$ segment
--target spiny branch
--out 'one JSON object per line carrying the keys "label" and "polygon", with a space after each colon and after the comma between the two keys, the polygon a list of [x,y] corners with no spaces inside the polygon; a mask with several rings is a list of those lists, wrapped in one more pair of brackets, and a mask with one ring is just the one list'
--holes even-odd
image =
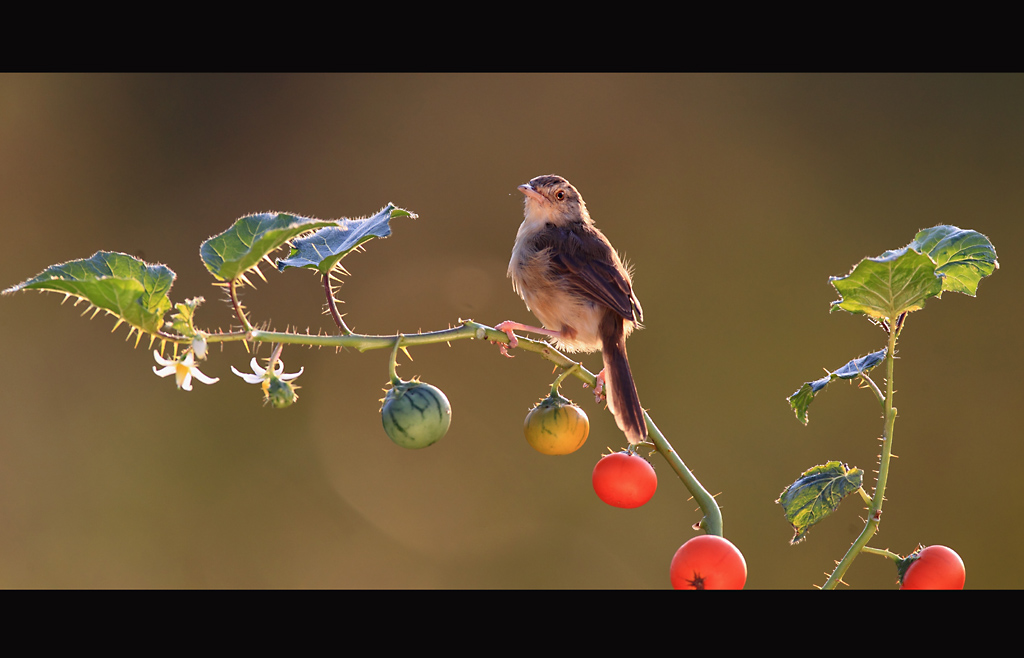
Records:
{"label": "spiny branch", "polygon": [[337,305],[330,282],[330,275],[327,273],[323,275],[323,283],[329,309],[333,319],[344,335],[351,335],[352,331],[347,326],[338,310]]}

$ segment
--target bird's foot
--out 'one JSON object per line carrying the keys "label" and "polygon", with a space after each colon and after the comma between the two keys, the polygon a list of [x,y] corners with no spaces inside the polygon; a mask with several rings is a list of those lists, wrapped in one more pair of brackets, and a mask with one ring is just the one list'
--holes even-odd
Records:
{"label": "bird's foot", "polygon": [[[513,334],[513,329],[523,326],[511,321],[505,321],[495,326],[496,330],[504,332],[508,337],[509,340],[507,344],[503,343],[499,344],[501,354],[512,359],[513,355],[508,354],[507,350],[510,348],[516,348],[518,345],[518,338]],[[491,344],[495,344],[493,340]]]}
{"label": "bird's foot", "polygon": [[606,399],[605,388],[605,376],[603,368],[596,376],[596,382],[594,391],[596,403],[600,403]]}

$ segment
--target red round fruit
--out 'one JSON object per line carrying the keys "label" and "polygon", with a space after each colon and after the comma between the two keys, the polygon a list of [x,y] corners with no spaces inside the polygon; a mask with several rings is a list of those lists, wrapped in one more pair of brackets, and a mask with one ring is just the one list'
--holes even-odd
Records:
{"label": "red round fruit", "polygon": [[963,561],[957,553],[948,547],[939,545],[933,545],[921,549],[917,554],[917,558],[907,569],[903,577],[900,589],[914,590],[963,589],[965,582],[965,567]]}
{"label": "red round fruit", "polygon": [[601,500],[612,506],[629,509],[642,506],[651,499],[657,489],[657,477],[653,468],[643,457],[625,451],[603,456],[594,468],[592,479],[594,490]]}
{"label": "red round fruit", "polygon": [[747,568],[742,554],[732,543],[722,537],[711,535],[702,535],[691,539],[685,543],[676,551],[670,566],[670,578],[674,589],[712,590],[717,589],[743,589],[747,575]]}

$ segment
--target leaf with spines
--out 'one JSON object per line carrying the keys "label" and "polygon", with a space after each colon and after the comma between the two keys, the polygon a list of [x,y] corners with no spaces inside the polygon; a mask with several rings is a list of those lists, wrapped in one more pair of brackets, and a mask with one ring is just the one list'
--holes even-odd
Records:
{"label": "leaf with spines", "polygon": [[987,237],[973,230],[965,230],[954,226],[942,225],[920,231],[908,247],[929,255],[936,264],[936,272],[943,276],[942,292],[951,291],[975,296],[981,278],[991,275],[999,267],[994,247]]}
{"label": "leaf with spines", "polygon": [[926,299],[942,292],[942,277],[936,273],[936,266],[932,258],[907,247],[897,250],[889,251],[876,258],[865,258],[845,277],[831,277],[830,281],[843,298],[832,302],[831,310],[838,308],[854,313],[865,314],[873,318],[888,319],[891,323],[901,314],[922,309]]}
{"label": "leaf with spines", "polygon": [[319,228],[338,225],[336,221],[302,217],[283,213],[262,213],[245,216],[239,219],[227,230],[202,242],[200,252],[203,262],[212,274],[222,280],[234,280],[258,265],[267,255],[299,235]]}
{"label": "leaf with spines", "polygon": [[846,277],[831,277],[830,281],[841,295],[842,299],[832,302],[831,311],[837,308],[889,321],[890,326],[899,315],[923,308],[926,299],[933,296],[941,297],[943,291],[953,291],[975,296],[981,278],[991,275],[998,267],[995,250],[988,238],[980,233],[947,225],[940,225],[919,232],[908,246],[898,250],[889,251],[876,258],[865,258]]}
{"label": "leaf with spines", "polygon": [[203,297],[196,297],[174,305],[176,311],[166,325],[171,329],[184,336],[191,337],[196,335],[197,331],[194,325],[195,315],[196,308],[205,301]]}
{"label": "leaf with spines", "polygon": [[798,420],[806,425],[808,421],[807,416],[807,410],[815,395],[829,384],[833,379],[852,379],[878,365],[885,359],[887,348],[850,361],[840,368],[817,380],[803,384],[794,394],[787,398]]}
{"label": "leaf with spines", "polygon": [[786,518],[794,528],[795,534],[790,543],[795,544],[804,539],[810,527],[822,520],[835,511],[846,496],[856,492],[863,486],[863,471],[857,468],[848,469],[846,465],[838,461],[833,461],[826,464],[816,466],[806,471],[792,484],[785,488],[776,502],[783,506]]}
{"label": "leaf with spines", "polygon": [[408,217],[417,218],[415,214],[390,204],[369,218],[359,219],[339,219],[337,225],[323,228],[310,235],[293,240],[290,256],[277,261],[277,266],[280,272],[289,267],[295,267],[316,269],[323,274],[327,274],[348,254],[365,242],[373,238],[387,238],[391,233],[389,222],[392,217]]}
{"label": "leaf with spines", "polygon": [[99,251],[90,258],[70,261],[51,266],[33,278],[3,291],[6,295],[21,290],[33,289],[64,293],[87,301],[93,306],[106,311],[143,332],[155,334],[162,328],[164,315],[172,307],[168,294],[176,275],[164,265],[147,263],[128,254]]}

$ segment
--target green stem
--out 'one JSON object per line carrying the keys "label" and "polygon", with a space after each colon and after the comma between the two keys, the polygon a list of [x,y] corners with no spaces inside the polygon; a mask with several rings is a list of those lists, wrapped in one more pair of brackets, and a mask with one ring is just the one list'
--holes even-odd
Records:
{"label": "green stem", "polygon": [[347,326],[338,310],[337,305],[330,282],[330,274],[323,274],[323,283],[329,309],[332,316],[335,322],[341,330],[343,334],[349,335],[353,333]]}
{"label": "green stem", "polygon": [[[349,347],[362,351],[388,348],[392,349],[391,371],[393,383],[397,376],[394,372],[394,358],[399,347],[442,343],[463,339],[474,339],[507,344],[509,340],[506,334],[491,327],[472,321],[464,321],[461,325],[444,330],[416,334],[388,335],[371,335],[351,334],[338,336],[299,334],[251,329],[247,338],[256,342],[271,342],[332,347]],[[645,411],[645,419],[651,440],[657,450],[667,461],[701,508],[704,516],[699,525],[708,533],[721,536],[723,524],[721,512],[714,499],[691,473],[659,429],[654,424],[649,415]],[[596,386],[596,376],[580,364],[567,357],[548,343],[519,336],[517,349],[537,353],[545,359],[566,370],[556,383],[555,389],[562,379],[571,375],[592,387]]]}
{"label": "green stem", "polygon": [[389,361],[389,374],[393,388],[399,386],[403,381],[397,376],[396,365],[397,353],[402,342],[402,335],[398,334],[393,342],[395,343],[391,353]]}
{"label": "green stem", "polygon": [[861,378],[869,387],[874,393],[881,406],[884,408],[885,404],[885,397],[875,382],[865,373],[859,373]]}
{"label": "green stem", "polygon": [[862,552],[874,554],[889,558],[895,562],[897,562],[903,559],[901,556],[886,549],[877,549],[867,546],[862,547]]}
{"label": "green stem", "polygon": [[551,396],[555,397],[559,396],[558,389],[564,379],[571,374],[577,368],[581,367],[579,363],[576,363],[563,371],[556,379],[553,383],[551,389]]}
{"label": "green stem", "polygon": [[283,344],[278,344],[274,346],[272,351],[271,356],[268,361],[267,369],[272,373],[274,372],[275,363],[279,360],[281,355],[283,351]]}
{"label": "green stem", "polygon": [[237,279],[232,279],[229,283],[228,287],[229,295],[233,308],[242,325],[243,329],[247,332],[252,331],[252,327],[245,315],[243,308],[239,300],[237,292]]}
{"label": "green stem", "polygon": [[892,442],[894,426],[897,410],[892,404],[894,391],[893,382],[894,358],[897,335],[897,331],[890,330],[886,359],[887,371],[885,398],[885,422],[883,432],[882,451],[880,457],[880,466],[875,489],[875,493],[869,505],[867,522],[859,535],[824,585],[822,589],[834,589],[838,584],[860,552],[866,548],[867,543],[875,533],[880,522],[885,489],[892,455]]}
{"label": "green stem", "polygon": [[714,499],[689,470],[645,410],[644,415],[649,435],[648,440],[652,441],[660,454],[664,457],[696,501],[704,514],[698,525],[710,535],[723,536],[723,519],[720,509]]}

